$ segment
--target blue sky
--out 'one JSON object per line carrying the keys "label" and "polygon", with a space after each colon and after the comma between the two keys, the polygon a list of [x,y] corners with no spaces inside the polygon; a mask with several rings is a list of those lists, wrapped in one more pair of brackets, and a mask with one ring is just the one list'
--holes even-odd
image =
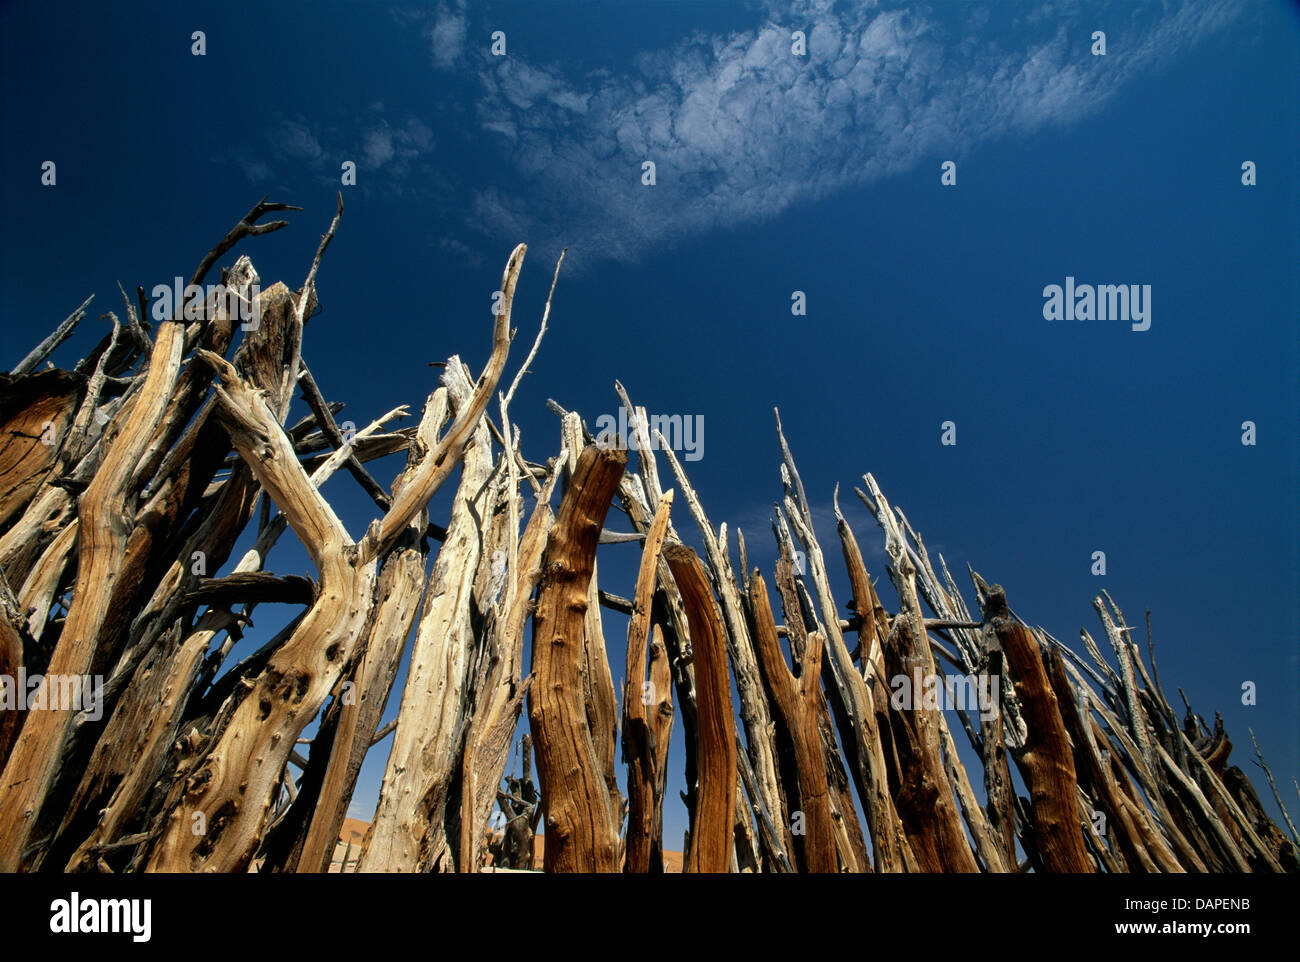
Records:
{"label": "blue sky", "polygon": [[[770,571],[769,506],[781,493],[772,409],[778,406],[831,555],[830,498],[869,471],[956,573],[965,562],[1006,587],[1013,609],[1067,642],[1100,629],[1090,599],[1104,586],[1136,625],[1150,608],[1165,689],[1182,686],[1200,713],[1223,712],[1238,763],[1255,779],[1246,727],[1254,727],[1290,805],[1300,757],[1297,693],[1297,385],[1297,10],[1287,3],[936,3],[918,6],[828,3],[118,4],[8,3],[0,7],[3,110],[0,351],[10,365],[89,293],[97,294],[82,332],[55,357],[68,367],[103,333],[99,313],[120,307],[115,285],[151,287],[183,274],[260,196],[303,206],[289,229],[246,246],[263,278],[299,285],[332,211],[344,160],[359,172],[318,284],[323,310],[308,326],[303,352],[323,390],[360,423],[402,402],[416,406],[437,382],[427,363],[459,352],[477,371],[488,354],[490,298],[512,246],[530,244],[516,305],[516,365],[531,341],[560,248],[569,245],[545,344],[511,407],[528,457],[541,460],[559,448],[548,396],[588,419],[616,411],[615,377],[650,411],[704,418],[704,459],[687,467],[713,522],[743,527],[754,559]],[[1152,327],[1140,333],[1121,320],[1045,321],[1042,290],[1070,276],[1080,283],[1152,285]],[[601,550],[602,586],[630,596],[637,551],[617,544]],[[370,502],[343,476],[325,488],[356,537],[372,516]],[[878,576],[884,575],[879,531],[854,497],[840,498]],[[679,725],[666,815],[669,846],[684,826]],[[369,817],[387,750],[367,760],[353,814]],[[271,560],[275,570],[302,570],[306,559],[288,537]],[[621,675],[624,621],[606,619],[615,680]],[[805,31],[808,56],[791,55],[791,31]],[[57,186],[40,185],[43,161],[57,162]],[[791,292],[806,292],[807,316],[791,316]],[[192,31],[206,32],[206,57],[191,55]],[[941,163],[957,163],[957,185],[940,184]],[[940,445],[940,424],[955,422],[957,445]],[[1090,574],[1095,550],[1106,551],[1106,577]],[[1258,444],[1241,445],[1244,420],[1256,422]],[[1246,680],[1258,684],[1257,705],[1241,705]],[[1255,162],[1258,184],[1242,185],[1242,162]],[[505,57],[489,51],[496,30],[506,33]],[[1091,54],[1095,30],[1106,32],[1106,55]],[[642,184],[644,161],[656,163],[656,185]]]}

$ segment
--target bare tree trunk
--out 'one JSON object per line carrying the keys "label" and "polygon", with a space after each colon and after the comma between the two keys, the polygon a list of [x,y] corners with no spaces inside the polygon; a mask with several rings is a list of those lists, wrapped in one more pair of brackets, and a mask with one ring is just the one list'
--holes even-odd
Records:
{"label": "bare tree trunk", "polygon": [[[488,506],[484,486],[492,470],[489,432],[481,421],[467,450],[445,540],[433,566],[416,634],[403,698],[376,813],[361,848],[360,872],[414,872],[436,867],[448,870],[457,851],[447,832],[448,806],[459,807],[451,793],[461,757],[462,720],[470,698],[470,664],[476,645],[472,614],[473,588],[481,542],[479,521]],[[451,394],[460,407],[468,402],[468,381]],[[449,380],[461,373],[449,365]]]}
{"label": "bare tree trunk", "polygon": [[992,626],[1011,670],[1030,734],[1022,747],[1014,752],[1030,792],[1033,815],[1033,832],[1036,848],[1048,871],[1087,873],[1095,871],[1081,832],[1077,807],[1078,785],[1068,734],[1036,640],[1028,630],[1011,619],[1000,585],[984,591],[984,620]]}
{"label": "bare tree trunk", "polygon": [[543,574],[533,625],[533,682],[528,698],[546,828],[545,867],[548,872],[618,872],[619,839],[608,790],[588,722],[582,683],[584,621],[588,591],[600,530],[626,464],[626,452],[589,445],[582,452],[553,527],[542,565]]}
{"label": "bare tree trunk", "polygon": [[801,869],[806,872],[833,873],[839,870],[828,790],[828,779],[820,739],[818,701],[820,697],[818,669],[821,663],[823,642],[821,632],[811,632],[799,679],[794,677],[781,654],[766,587],[760,572],[756,568],[749,580],[750,609],[760,662],[776,707],[791,737],[798,776],[798,807],[803,825],[802,845],[795,843]]}
{"label": "bare tree trunk", "polygon": [[736,805],[736,737],[721,620],[698,558],[693,550],[681,545],[671,545],[663,551],[682,596],[694,643],[699,727],[700,785],[696,816],[691,828],[691,844],[684,870],[697,873],[726,873],[730,869]]}
{"label": "bare tree trunk", "polygon": [[[650,682],[645,682],[647,642],[651,606],[661,549],[668,528],[672,499],[671,490],[661,499],[644,547],[636,585],[633,612],[629,623],[623,708],[623,750],[628,769],[628,822],[625,837],[625,872],[642,873],[662,870],[662,852],[656,851],[655,840],[662,837],[662,773],[657,765],[666,757],[666,745],[660,745],[656,738],[658,726],[648,717],[647,708],[653,708],[658,718],[663,698],[671,694],[667,688],[661,692],[657,686],[666,684],[663,671],[653,671]],[[659,663],[666,667],[661,642]]]}
{"label": "bare tree trunk", "polygon": [[[180,367],[184,330],[180,323],[166,321],[161,327],[148,373],[127,419],[113,439],[106,458],[80,500],[78,516],[80,536],[77,582],[79,589],[46,676],[82,676],[89,673],[96,657],[99,630],[106,616],[131,527],[125,509],[131,476],[165,409]],[[22,864],[31,833],[53,780],[62,749],[74,721],[71,710],[42,711],[38,721],[28,716],[22,737],[15,746],[0,778],[0,872],[15,872]]]}

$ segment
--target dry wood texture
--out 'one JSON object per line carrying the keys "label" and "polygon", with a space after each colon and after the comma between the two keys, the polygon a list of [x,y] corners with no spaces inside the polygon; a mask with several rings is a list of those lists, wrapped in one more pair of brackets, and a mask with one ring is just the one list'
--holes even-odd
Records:
{"label": "dry wood texture", "polygon": [[[469,341],[481,370],[450,356],[412,428],[391,428],[405,405],[350,428],[324,366],[308,369],[317,275],[344,214],[340,197],[300,288],[275,282],[253,294],[254,326],[210,290],[153,326],[140,287],[91,352],[67,370],[48,364],[84,319],[88,298],[0,378],[0,871],[327,871],[368,753],[386,756],[383,783],[351,871],[476,872],[488,864],[531,868],[535,833],[542,832],[547,872],[659,872],[680,843],[690,872],[1297,872],[1297,834],[1254,732],[1251,741],[1280,824],[1238,766],[1221,719],[1174,711],[1159,681],[1148,614],[1146,655],[1110,595],[1094,598],[1103,644],[1081,629],[1079,651],[1014,615],[1003,591],[972,572],[967,594],[869,473],[856,492],[881,530],[887,563],[873,573],[834,491],[834,531],[821,531],[778,417],[772,482],[775,565],[765,578],[742,531],[714,521],[670,443],[617,381],[612,392],[629,416],[627,439],[595,438],[580,414],[548,402],[561,419],[546,457],[531,457],[509,407],[548,330],[558,263],[532,349],[506,381],[523,244],[508,255],[494,314]],[[200,259],[192,284],[217,271],[228,289],[261,284],[248,256],[218,265],[238,245],[288,225],[267,215],[297,209],[262,200]],[[343,518],[321,488],[335,473],[358,487],[374,518]],[[270,556],[283,535],[300,541],[310,570],[278,570]],[[625,652],[607,630],[616,615],[629,617]],[[981,700],[947,705],[935,693],[962,690]],[[684,752],[672,758],[669,738],[679,716]],[[664,824],[688,824],[679,841]]]}
{"label": "dry wood texture", "polygon": [[587,445],[579,458],[544,552],[536,612],[533,617],[533,682],[529,694],[529,711],[537,757],[547,841],[545,867],[550,872],[617,871],[619,867],[619,828],[610,799],[599,748],[604,738],[590,726],[582,677],[588,593],[600,531],[626,464],[626,452]]}
{"label": "dry wood texture", "polygon": [[694,641],[700,770],[700,782],[697,808],[691,830],[691,844],[685,862],[686,872],[726,873],[732,862],[730,829],[735,824],[737,755],[734,717],[722,635],[723,629],[699,559],[693,550],[680,544],[665,548],[665,555],[681,593]]}

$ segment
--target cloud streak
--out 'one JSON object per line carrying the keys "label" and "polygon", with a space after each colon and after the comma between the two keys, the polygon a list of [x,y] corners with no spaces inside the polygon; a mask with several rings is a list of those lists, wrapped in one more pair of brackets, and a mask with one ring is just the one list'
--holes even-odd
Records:
{"label": "cloud streak", "polygon": [[[1228,0],[1173,0],[1157,9],[1051,0],[1032,7],[945,5],[939,14],[878,4],[807,0],[763,8],[757,23],[725,34],[694,33],[665,48],[643,52],[624,68],[589,71],[536,63],[515,44],[502,59],[488,55],[487,28],[463,0],[445,0],[432,9],[394,9],[395,23],[422,36],[438,94],[423,110],[407,103],[396,116],[381,104],[330,125],[282,117],[269,134],[265,155],[231,157],[251,180],[265,181],[290,168],[307,169],[319,182],[337,183],[339,158],[358,160],[361,184],[428,202],[473,233],[513,243],[524,238],[545,258],[570,245],[566,270],[573,273],[604,259],[630,262],[711,231],[761,223],[788,211],[934,162],[962,159],[986,143],[1074,123],[1098,111],[1125,86],[1175,60],[1240,15]],[[1092,32],[1107,30],[1107,56],[1091,55]],[[466,169],[442,162],[468,150],[480,159]],[[656,186],[641,184],[645,160],[656,164]],[[806,35],[806,57],[792,52],[794,30]],[[451,152],[437,153],[433,129]]]}
{"label": "cloud streak", "polygon": [[[1184,3],[1144,19],[1125,5],[1101,11],[1063,4],[1044,6],[994,26],[986,8],[961,8],[941,21],[922,12],[854,5],[844,11],[828,0],[812,0],[767,12],[768,23],[720,37],[697,34],[668,49],[646,53],[623,75],[600,72],[576,81],[557,68],[536,65],[516,53],[480,68],[479,127],[511,158],[518,178],[518,190],[481,189],[475,193],[471,221],[492,233],[576,243],[571,258],[635,260],[647,250],[716,229],[761,222],[792,208],[905,171],[928,159],[957,159],[995,139],[1074,122],[1096,111],[1137,75],[1156,69],[1234,18],[1234,8],[1214,0]],[[1094,58],[1089,51],[1093,29],[1108,29],[1108,55]],[[798,28],[807,34],[807,57],[793,55],[791,33]],[[641,164],[655,162],[657,186],[642,186]],[[433,33],[451,33],[442,18]]]}
{"label": "cloud streak", "polygon": [[461,59],[465,42],[467,26],[463,3],[457,3],[453,8],[441,3],[435,11],[433,23],[430,29],[430,51],[436,66],[444,70],[453,69]]}

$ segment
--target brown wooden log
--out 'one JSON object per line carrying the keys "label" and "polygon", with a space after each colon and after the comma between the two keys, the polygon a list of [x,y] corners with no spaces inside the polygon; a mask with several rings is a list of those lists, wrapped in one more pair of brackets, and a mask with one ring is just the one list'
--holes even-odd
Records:
{"label": "brown wooden log", "polygon": [[[1163,770],[1168,785],[1182,802],[1189,818],[1195,819],[1197,832],[1206,840],[1205,846],[1216,851],[1221,859],[1234,871],[1246,873],[1253,870],[1249,856],[1253,854],[1250,847],[1238,843],[1225,820],[1215,808],[1199,785],[1180,768],[1165,748],[1157,742],[1152,744],[1152,750]],[[1282,871],[1266,850],[1260,846],[1254,851],[1265,859],[1264,870]]]}
{"label": "brown wooden log", "polygon": [[[170,747],[177,741],[192,691],[203,675],[201,660],[214,636],[222,631],[238,634],[237,621],[227,613],[209,611],[179,644],[159,650],[154,642],[165,637],[181,586],[191,581],[192,552],[201,549],[207,556],[211,570],[224,565],[238,535],[251,516],[259,488],[241,460],[214,500],[214,504],[159,582],[136,622],[158,615],[141,628],[131,650],[144,649],[138,664],[97,745],[77,793],[69,807],[69,818],[80,806],[99,812],[99,823],[67,865],[70,870],[88,866],[103,846],[113,846],[117,837],[144,818],[148,800],[169,762]],[[267,525],[233,571],[236,575],[256,572],[263,564],[267,553],[287,526],[283,514]],[[337,470],[346,454],[341,452],[317,465],[310,482],[317,488]],[[402,410],[396,409],[357,432],[354,444],[381,430],[382,425]]]}
{"label": "brown wooden log", "polygon": [[[624,807],[615,772],[615,751],[618,721],[617,701],[604,636],[599,600],[598,565],[593,564],[584,619],[584,641],[581,680],[589,725],[601,773],[605,781],[616,824],[621,824]],[[571,413],[562,420],[562,436],[565,448],[569,451],[569,472],[570,478],[583,444],[581,420],[576,413]]]}
{"label": "brown wooden log", "polygon": [[1300,856],[1295,845],[1266,813],[1253,787],[1241,769],[1236,766],[1229,766],[1224,771],[1223,780],[1226,787],[1250,821],[1254,829],[1269,847],[1278,864],[1288,873],[1300,872]]}
{"label": "brown wooden log", "polygon": [[[818,726],[824,761],[831,788],[829,799],[832,820],[842,872],[875,872],[856,811],[850,781],[850,772],[855,772],[857,764],[857,741],[852,738],[845,740],[842,753],[835,734],[836,721],[832,717],[831,700],[839,701],[839,692],[824,644],[821,665],[813,665],[814,670],[819,670],[826,691],[817,690]],[[806,593],[795,581],[789,544],[779,541],[780,552],[776,564],[776,582],[787,624],[777,628],[778,636],[784,631],[790,642],[792,662],[803,669],[809,629],[816,626],[811,600],[804,601]],[[847,712],[837,703],[835,717],[848,725]]]}
{"label": "brown wooden log", "polygon": [[[697,710],[689,628],[679,591],[661,551],[658,565],[657,584],[652,603],[652,617],[664,647],[665,659],[660,668],[668,671],[683,725],[684,781],[683,799],[689,813],[694,813],[698,789],[697,743]],[[626,409],[640,411],[632,434],[637,455],[637,474],[625,473],[619,489],[620,500],[634,528],[643,535],[648,533],[658,501],[664,494],[659,483],[654,452],[651,448],[646,425],[642,417],[644,410],[633,407],[621,385],[615,382]],[[668,540],[678,540],[670,521],[667,536]],[[671,729],[671,715],[664,724],[665,737]],[[662,691],[667,705],[673,706],[666,689],[656,689]],[[661,778],[666,782],[667,772],[660,769]]]}
{"label": "brown wooden log", "polygon": [[[272,871],[327,872],[365,755],[378,739],[376,729],[387,702],[419,605],[419,596],[425,582],[425,555],[420,526],[425,519],[423,512],[381,566],[377,594],[380,600],[366,629],[368,639],[351,676],[357,698],[338,700],[318,731],[300,788],[303,794],[294,808],[311,807],[310,811],[291,814],[274,834],[268,834],[266,861]],[[449,413],[446,388],[437,389],[426,401],[403,472],[394,482],[394,489],[406,484],[416,469],[424,451],[433,447]],[[346,463],[346,449],[363,443],[365,432],[378,427],[378,421],[357,434],[351,444],[337,450],[321,472]],[[282,842],[275,836],[292,832],[293,838]],[[318,753],[328,750],[328,757],[318,764]]]}
{"label": "brown wooden log", "polygon": [[[374,561],[359,563],[357,546],[295,459],[291,443],[264,397],[242,381],[232,367],[214,354],[202,355],[220,372],[220,415],[242,457],[284,513],[320,572],[318,598],[289,640],[275,652],[255,680],[245,679],[241,696],[224,729],[213,733],[207,756],[185,790],[172,803],[162,836],[148,857],[150,871],[242,870],[250,863],[265,830],[273,796],[297,736],[318,711],[350,661],[374,599],[376,573]],[[196,834],[194,825],[207,829]]]}
{"label": "brown wooden log", "polygon": [[923,704],[916,680],[935,677],[927,658],[928,646],[912,620],[901,612],[895,623],[895,638],[885,650],[885,662],[889,676],[907,678],[912,688],[912,706],[891,711],[891,728],[900,765],[900,787],[896,799],[899,815],[922,871],[933,872],[977,872],[979,867],[961,829],[959,812],[952,796],[945,771],[936,709]]}
{"label": "brown wooden log", "polygon": [[[184,331],[177,324],[167,323],[161,327],[149,370],[128,416],[116,432],[105,460],[81,498],[79,510],[80,540],[76,596],[48,669],[48,675],[77,676],[87,674],[97,654],[99,629],[108,613],[107,605],[116,585],[130,527],[124,508],[132,473],[165,408],[179,370]],[[23,863],[31,833],[56,772],[74,712],[68,710],[42,712],[39,725],[28,722],[0,777],[0,871],[16,871]]]}
{"label": "brown wooden log", "polygon": [[[15,612],[10,612],[7,605],[6,610],[0,613],[0,675],[4,680],[0,683],[16,685],[23,662],[23,642]],[[0,710],[0,770],[2,770],[20,730],[24,713],[15,708]],[[3,589],[8,593],[8,588],[6,584]]]}
{"label": "brown wooden log", "polygon": [[883,658],[888,678],[905,678],[911,690],[910,705],[897,710],[891,701],[890,722],[899,764],[899,792],[895,799],[900,817],[921,871],[979,872],[979,867],[961,824],[961,818],[944,765],[941,724],[937,707],[927,706],[918,688],[938,680],[916,590],[916,568],[907,550],[897,517],[870,474],[864,478],[876,508],[876,518],[886,535],[886,551],[891,561],[890,576],[900,600],[900,610],[893,622]]}
{"label": "brown wooden log", "polygon": [[1063,665],[1058,657],[1051,662],[1049,676],[1059,704],[1063,706],[1062,716],[1075,749],[1076,767],[1081,785],[1086,785],[1096,799],[1107,819],[1108,836],[1115,840],[1129,872],[1183,872],[1182,868],[1162,838],[1150,830],[1138,811],[1135,802],[1121,790],[1102,762],[1089,718],[1088,702],[1078,705],[1071,694]]}
{"label": "brown wooden log", "polygon": [[[944,712],[936,712],[944,763],[950,789],[955,794],[962,817],[973,840],[977,856],[984,871],[998,873],[1010,872],[1016,865],[1015,859],[1006,859],[984,811],[975,796],[965,768],[960,759]],[[936,669],[940,678],[944,678],[943,672]],[[958,708],[958,712],[964,715],[964,709]]]}
{"label": "brown wooden log", "polygon": [[[209,618],[180,645],[156,660],[149,651],[182,604],[205,600],[221,605],[222,596],[186,598],[199,584],[191,570],[195,551],[206,558],[207,571],[222,567],[252,512],[259,490],[242,461],[211,495],[205,488],[222,461],[229,442],[210,404],[185,426],[212,377],[213,365],[192,363],[182,371],[169,406],[135,472],[136,484],[148,479],[152,493],[127,544],[123,579],[112,603],[118,617],[104,624],[105,643],[113,643],[131,628],[132,642],[119,661],[118,673],[140,664],[139,683],[127,686],[120,728],[116,710],[77,791],[84,804],[113,792],[96,828],[69,864],[89,858],[121,830],[120,819],[137,819],[144,793],[150,793],[176,735],[190,687],[199,680],[199,662],[209,641],[228,622]],[[262,320],[237,351],[234,364],[251,385],[264,391],[267,406],[281,423],[288,409],[282,370],[284,354],[294,354],[300,331],[290,325],[300,299],[279,283],[259,294],[253,306]],[[210,315],[198,338],[206,351],[224,352],[230,341],[234,321],[227,304],[220,304]],[[273,576],[256,571],[275,536],[263,537],[219,590],[237,593],[240,583],[258,584]],[[245,257],[223,273],[224,284],[238,286],[257,283],[257,273]],[[338,466],[326,463],[311,480],[317,486]],[[178,530],[180,521],[193,511],[201,521]],[[129,725],[142,710],[148,721],[136,732]],[[261,595],[255,590],[243,597],[250,611]],[[287,599],[309,604],[315,596],[301,594]],[[275,532],[284,530],[283,516],[272,527]],[[361,435],[379,430],[373,423]]]}
{"label": "brown wooden log", "polygon": [[699,728],[699,792],[685,871],[699,873],[724,873],[730,870],[736,803],[736,736],[722,623],[700,561],[693,550],[682,545],[670,545],[663,552],[680,591],[687,614],[693,643]]}
{"label": "brown wooden log", "polygon": [[[1147,768],[1138,748],[1115,715],[1099,702],[1092,706],[1109,728],[1105,730],[1097,719],[1092,719],[1093,737],[1098,745],[1106,745],[1110,755],[1109,773],[1114,781],[1147,823],[1152,833],[1163,834],[1176,855],[1178,862],[1189,872],[1207,873],[1211,869],[1183,832],[1181,820],[1172,814],[1162,798],[1162,785]],[[1142,791],[1130,781],[1126,765],[1127,762]],[[1149,811],[1143,801],[1143,795],[1155,811]]]}
{"label": "brown wooden log", "polygon": [[19,608],[25,614],[20,626],[35,643],[43,642],[49,626],[48,619],[60,593],[73,578],[69,577],[69,569],[76,569],[79,523],[74,520],[63,528],[49,544],[32,567],[23,583],[18,595]]}
{"label": "brown wooden log", "polygon": [[[1013,868],[1017,863],[1015,843],[1016,833],[1014,803],[1014,789],[1010,774],[1002,723],[1002,710],[999,704],[996,711],[980,714],[981,749],[988,820],[1006,866]],[[989,629],[982,631],[983,657],[980,667],[991,685],[994,679],[998,679],[998,692],[1002,691],[1005,685],[1003,678],[1003,653],[998,645],[996,633]]]}
{"label": "brown wooden log", "polygon": [[[1258,859],[1265,870],[1281,871],[1278,865],[1224,789],[1217,775],[1195,751],[1188,756],[1180,734],[1172,730],[1161,733],[1167,716],[1159,703],[1137,646],[1129,640],[1130,631],[1122,612],[1105,590],[1093,601],[1116,655],[1119,666],[1118,681],[1124,696],[1128,727],[1152,779],[1159,781],[1158,802],[1163,806],[1162,815],[1178,823],[1184,836],[1195,845],[1200,855],[1213,870],[1251,871],[1251,858]],[[1206,769],[1205,790],[1185,772],[1189,758]],[[1143,687],[1136,682],[1140,674]],[[1168,745],[1160,739],[1165,734]]]}
{"label": "brown wooden log", "polygon": [[84,379],[64,371],[47,371],[19,378],[0,374],[0,530],[26,509],[57,462],[85,386]]}
{"label": "brown wooden log", "polygon": [[984,592],[983,620],[993,626],[1011,672],[1029,733],[1023,746],[1012,750],[1031,794],[1034,844],[1048,872],[1090,873],[1096,870],[1081,832],[1077,803],[1078,785],[1071,745],[1059,705],[1048,676],[1037,640],[1029,630],[1011,618],[1001,586],[995,585]]}
{"label": "brown wooden log", "polygon": [[[886,517],[889,538],[901,547],[906,563],[913,571],[906,577],[909,587],[900,595],[903,611],[910,620],[920,620],[927,645],[928,670],[938,682],[948,683],[933,654],[940,652],[964,677],[974,672],[979,656],[975,637],[969,633],[974,626],[949,575],[946,580],[953,593],[943,586],[920,536],[912,527],[901,510],[894,508],[892,517]],[[959,761],[945,711],[934,713],[949,791],[955,798],[981,864],[989,872],[1009,872],[1016,864],[1014,856],[1006,857],[984,810],[978,803],[965,768]],[[879,603],[862,567],[856,579],[855,600],[862,594],[861,605],[872,605],[872,622],[876,620]],[[950,651],[924,634],[930,631],[943,634],[955,644],[956,651]],[[919,597],[923,597],[939,617],[935,619],[920,619]],[[972,742],[976,742],[965,708],[958,708],[956,714]],[[872,645],[864,651],[864,669],[871,671],[870,662],[876,646]],[[897,568],[892,573],[897,588],[902,572]],[[876,514],[880,517],[881,497],[876,499]],[[989,706],[994,713],[1001,710],[1001,704]],[[874,485],[874,479],[867,479],[869,488]]]}
{"label": "brown wooden log", "polygon": [[783,477],[786,481],[785,515],[777,514],[777,535],[785,544],[782,550],[792,553],[793,543],[784,518],[789,520],[805,550],[809,575],[821,614],[819,621],[826,633],[827,663],[822,672],[830,679],[827,688],[843,742],[855,740],[855,781],[867,820],[878,872],[915,871],[918,866],[890,789],[885,753],[886,725],[879,724],[886,706],[855,668],[842,633],[823,554],[813,529],[812,514],[792,455],[777,415],[777,431],[784,464]]}
{"label": "brown wooden log", "polygon": [[[736,782],[736,804],[732,841],[731,872],[738,874],[754,874],[762,871],[756,835],[764,836],[764,845],[773,846],[778,836],[778,828],[758,793],[754,770],[744,746],[737,736],[736,746],[738,767]],[[794,872],[793,866],[783,852],[773,870],[785,873]],[[755,823],[759,828],[756,834]]]}
{"label": "brown wooden log", "polygon": [[[874,868],[856,812],[849,780],[860,783],[857,739],[850,737],[844,740],[843,757],[835,733],[837,723],[849,732],[851,723],[842,701],[831,663],[823,647],[821,664],[812,666],[820,672],[826,690],[817,692],[819,734],[822,746],[824,763],[833,788],[829,799],[837,846],[844,871],[853,872],[873,872]],[[804,601],[793,574],[791,550],[786,541],[780,540],[775,579],[787,624],[777,628],[778,635],[784,630],[789,640],[793,663],[801,667],[805,664],[809,624],[816,625],[811,616],[812,603]],[[833,718],[831,704],[836,707]]]}
{"label": "brown wooden log", "polygon": [[749,607],[753,620],[753,632],[760,664],[777,710],[791,737],[797,770],[797,796],[790,801],[791,810],[801,812],[804,832],[796,836],[795,850],[802,872],[835,873],[838,867],[828,788],[828,778],[820,740],[819,673],[822,657],[823,635],[815,631],[810,634],[800,677],[796,680],[781,654],[765,582],[757,568],[749,579]]}
{"label": "brown wooden log", "polygon": [[736,684],[740,718],[746,734],[747,753],[754,771],[755,788],[774,825],[775,832],[761,831],[759,836],[763,852],[765,870],[774,871],[787,864],[792,841],[778,776],[771,710],[764,693],[761,675],[745,618],[734,571],[724,543],[709,520],[679,461],[662,435],[656,433],[658,443],[672,469],[684,501],[700,531],[708,564],[713,574],[712,583],[717,586],[719,605],[728,657]]}
{"label": "brown wooden log", "polygon": [[551,532],[542,565],[543,572],[533,624],[533,683],[527,695],[532,734],[536,748],[545,824],[545,869],[549,872],[617,872],[619,849],[618,829],[588,722],[581,681],[584,625],[588,588],[598,540],[612,498],[626,465],[626,451],[588,446],[583,451]]}
{"label": "brown wooden log", "polygon": [[[181,369],[166,409],[149,443],[134,470],[133,486],[148,484],[156,491],[196,449],[206,459],[215,455],[217,466],[229,448],[219,430],[206,424],[210,407],[195,417],[207,398],[214,373],[210,365],[192,359]],[[245,361],[250,344],[267,339],[283,340],[286,336],[284,319],[293,297],[282,283],[259,293],[251,309],[263,315],[258,329],[250,333],[236,354],[235,364],[240,373],[260,388],[269,390],[273,409],[282,407],[278,391],[281,356],[261,356],[256,364]],[[227,303],[213,303],[207,311],[207,320],[187,325],[187,352],[191,336],[198,334],[197,342],[204,350],[224,356],[232,340],[237,320]],[[234,289],[258,284],[260,279],[248,258],[244,257],[223,278]],[[204,433],[203,444],[196,444],[196,435]]]}
{"label": "brown wooden log", "polygon": [[662,773],[659,767],[660,758],[665,756],[656,740],[647,708],[659,709],[660,697],[669,693],[657,691],[657,684],[663,684],[662,671],[646,685],[646,661],[652,602],[661,548],[668,529],[673,498],[670,490],[661,499],[644,546],[637,579],[632,615],[629,621],[623,711],[623,753],[627,766],[628,818],[624,841],[625,847],[624,871],[631,873],[662,871],[662,853],[653,852],[654,839],[663,835],[661,819],[656,832],[656,797],[661,798]]}
{"label": "brown wooden log", "polygon": [[39,492],[27,508],[0,538],[0,568],[13,585],[21,586],[28,578],[34,566],[52,542],[69,526],[76,524],[77,502],[66,486],[47,483]]}
{"label": "brown wooden log", "polygon": [[650,665],[649,672],[650,681],[657,699],[649,708],[649,719],[653,766],[657,779],[652,788],[651,837],[649,851],[651,872],[664,872],[663,815],[667,783],[667,765],[674,714],[672,669],[662,627],[658,621],[652,625],[652,633],[649,652]]}
{"label": "brown wooden log", "polygon": [[[209,612],[188,631],[183,631],[160,614],[141,640],[143,652],[97,744],[69,808],[73,811],[84,807],[98,813],[97,823],[68,861],[67,871],[85,869],[97,856],[99,846],[111,844],[138,825],[148,798],[164,774],[183,723],[183,713],[201,673],[202,660],[212,639],[221,631],[238,631],[228,613]],[[189,574],[191,549],[198,544],[211,551],[214,564],[224,563],[223,534],[232,546],[236,535],[250,517],[259,488],[246,469],[240,467],[189,544],[181,550],[173,570],[161,580],[156,595],[171,587],[173,599]]]}
{"label": "brown wooden log", "polygon": [[[209,498],[205,494],[230,445],[225,433],[207,409],[199,411],[212,377],[212,367],[192,360],[180,370],[167,407],[133,473],[130,490],[149,482],[125,547],[107,616],[101,626],[96,671],[115,663],[109,688],[116,689],[146,654],[166,626],[165,608],[177,612],[204,599],[186,597],[188,590],[199,586],[191,569],[195,550],[205,558],[206,570],[216,571],[226,560],[239,533],[251,515],[258,490],[242,463],[221,486],[219,495]],[[152,780],[140,780],[140,775],[162,759],[131,763],[132,752],[96,751],[81,778],[77,796],[82,802],[105,790],[120,771],[147,788]],[[228,303],[214,306],[200,336],[205,349],[221,354],[229,347],[235,321]],[[222,273],[226,283],[238,287],[259,282],[249,259],[242,257],[231,271]],[[310,583],[289,579],[300,590],[288,600],[311,604]],[[149,728],[162,732],[168,723],[164,718],[151,717]],[[273,576],[241,571],[229,588],[245,576],[263,580]],[[272,384],[265,368],[250,370]],[[256,590],[243,600],[254,605],[259,598]],[[66,816],[55,840],[71,825]],[[122,735],[110,721],[104,732]],[[73,768],[78,760],[66,757],[65,766]],[[127,704],[128,718],[139,707]],[[207,603],[223,604],[220,594]],[[132,627],[147,626],[132,637]],[[268,331],[275,325],[267,323],[258,332]],[[60,857],[68,845],[60,844]]]}

